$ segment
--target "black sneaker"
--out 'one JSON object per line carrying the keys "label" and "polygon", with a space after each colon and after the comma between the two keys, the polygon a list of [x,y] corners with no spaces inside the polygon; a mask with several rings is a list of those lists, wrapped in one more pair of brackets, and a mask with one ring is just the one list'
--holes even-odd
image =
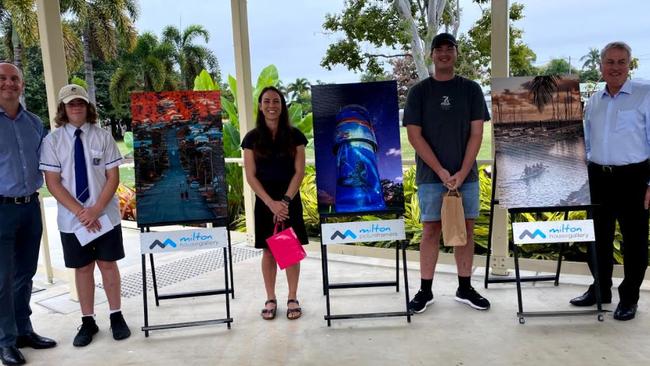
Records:
{"label": "black sneaker", "polygon": [[82,347],[86,346],[91,343],[93,336],[98,333],[99,329],[95,322],[94,318],[91,316],[83,316],[82,319],[82,325],[78,328],[78,332],[73,341],[73,345],[76,347]]}
{"label": "black sneaker", "polygon": [[435,301],[433,299],[433,294],[430,292],[425,292],[420,289],[413,299],[409,303],[409,309],[415,313],[421,313],[425,311],[427,306]]}
{"label": "black sneaker", "polygon": [[486,310],[490,308],[490,302],[479,294],[473,287],[468,288],[470,289],[464,290],[458,289],[456,293],[455,300],[466,304],[470,306],[475,309],[482,310]]}
{"label": "black sneaker", "polygon": [[131,332],[128,326],[125,321],[121,312],[118,312],[110,314],[110,328],[112,332],[113,338],[116,340],[122,340],[131,336]]}

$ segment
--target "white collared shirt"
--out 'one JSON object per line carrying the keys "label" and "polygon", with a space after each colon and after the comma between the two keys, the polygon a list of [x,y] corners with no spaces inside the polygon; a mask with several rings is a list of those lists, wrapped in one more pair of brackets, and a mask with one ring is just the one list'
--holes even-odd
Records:
{"label": "white collared shirt", "polygon": [[592,95],[588,102],[585,112],[585,140],[587,157],[589,161],[602,165],[625,165],[642,162],[650,157],[650,85],[631,80],[627,80],[617,94],[612,96],[605,89]]}
{"label": "white collared shirt", "polygon": [[[80,137],[83,144],[88,176],[89,199],[82,205],[86,207],[91,207],[96,203],[107,180],[106,175],[107,170],[118,167],[122,162],[122,157],[113,138],[110,133],[94,124],[85,123],[81,128],[82,132]],[[74,134],[76,127],[68,123],[49,134],[43,141],[41,151],[39,169],[43,171],[57,172],[61,174],[61,182],[64,187],[72,196],[76,197],[74,146],[75,138]],[[78,224],[78,220],[73,213],[60,203],[57,203],[58,207],[57,220],[59,231],[67,233],[72,233]],[[114,196],[102,213],[107,215],[113,226],[120,224],[121,220],[117,197]]]}

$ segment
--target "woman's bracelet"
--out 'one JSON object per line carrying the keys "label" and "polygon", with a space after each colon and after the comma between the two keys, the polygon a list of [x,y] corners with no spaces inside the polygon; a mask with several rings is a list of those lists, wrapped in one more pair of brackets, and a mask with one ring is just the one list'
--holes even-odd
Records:
{"label": "woman's bracelet", "polygon": [[292,200],[288,195],[284,195],[281,200],[286,203],[289,204],[290,204],[291,200]]}

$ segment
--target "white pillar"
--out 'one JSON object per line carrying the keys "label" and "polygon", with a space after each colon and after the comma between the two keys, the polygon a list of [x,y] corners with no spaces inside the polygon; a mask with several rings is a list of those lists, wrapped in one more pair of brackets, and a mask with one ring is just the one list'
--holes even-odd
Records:
{"label": "white pillar", "polygon": [[[233,30],[237,87],[237,104],[239,116],[240,136],[242,140],[246,133],[255,127],[255,123],[253,120],[253,106],[254,108],[250,60],[250,51],[247,18],[247,0],[231,0],[231,7]],[[247,182],[244,172],[244,186],[243,195],[246,220],[246,224],[247,240],[249,244],[254,243],[254,194]]]}
{"label": "white pillar", "polygon": [[[492,16],[491,23],[491,71],[492,77],[508,77],[510,73],[509,70],[509,0],[491,0],[491,12]],[[493,223],[491,235],[492,245],[491,261],[490,265],[493,275],[508,275],[508,270],[506,266],[506,259],[509,255],[508,250],[508,228],[507,211],[499,205],[495,205],[492,213],[493,217]],[[492,152],[493,162],[495,157],[494,150],[494,132],[492,132]]]}
{"label": "white pillar", "polygon": [[68,78],[63,42],[63,37],[61,24],[59,2],[47,0],[36,0],[37,7],[38,23],[43,64],[44,68],[44,77],[46,88],[50,121],[52,128],[54,127],[52,123],[56,114],[58,93],[61,87],[67,84]]}
{"label": "white pillar", "polygon": [[[60,88],[67,84],[68,78],[65,55],[59,5],[59,1],[41,0],[36,0],[39,33],[43,64],[44,68],[44,77],[48,102],[49,122],[51,129],[55,128],[53,122],[56,115],[57,107],[58,92]],[[42,238],[43,255],[46,263],[46,271],[48,276],[48,280],[52,283],[52,271],[49,252],[49,245],[46,218],[43,205],[41,205],[44,231]],[[70,295],[71,300],[78,301],[76,286],[74,279],[74,271],[68,270]]]}
{"label": "white pillar", "polygon": [[[41,47],[41,51],[43,58],[43,77],[45,80],[45,90],[47,94],[47,106],[50,118],[49,122],[51,129],[55,128],[53,122],[56,115],[57,103],[59,89],[63,86],[68,83],[68,71],[65,62],[65,52],[63,48],[63,32],[61,28],[61,19],[58,1],[36,0],[36,8],[38,19],[38,30],[40,38]],[[41,217],[43,221],[43,232],[41,244],[43,249],[43,256],[45,263],[45,269],[49,283],[53,282],[52,268],[52,264],[50,260],[50,247],[47,235],[47,225],[45,213],[45,208],[41,201]],[[70,270],[70,298],[78,302],[77,293],[77,289],[73,274]]]}

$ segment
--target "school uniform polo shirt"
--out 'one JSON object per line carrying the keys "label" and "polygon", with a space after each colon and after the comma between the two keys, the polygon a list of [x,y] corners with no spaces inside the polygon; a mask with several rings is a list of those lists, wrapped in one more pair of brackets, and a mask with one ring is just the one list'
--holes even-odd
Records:
{"label": "school uniform polo shirt", "polygon": [[[107,181],[106,171],[119,166],[123,160],[115,142],[110,133],[94,124],[85,123],[81,128],[82,132],[80,136],[83,145],[88,177],[89,199],[81,205],[85,207],[92,207],[96,203]],[[74,132],[77,128],[69,123],[49,134],[42,143],[39,168],[43,171],[57,172],[61,174],[61,183],[72,196],[76,198],[74,146],[75,140]],[[79,222],[75,215],[59,202],[57,220],[59,231],[66,233],[73,233]],[[120,224],[121,220],[117,197],[114,196],[102,213],[107,215],[113,226]]]}

